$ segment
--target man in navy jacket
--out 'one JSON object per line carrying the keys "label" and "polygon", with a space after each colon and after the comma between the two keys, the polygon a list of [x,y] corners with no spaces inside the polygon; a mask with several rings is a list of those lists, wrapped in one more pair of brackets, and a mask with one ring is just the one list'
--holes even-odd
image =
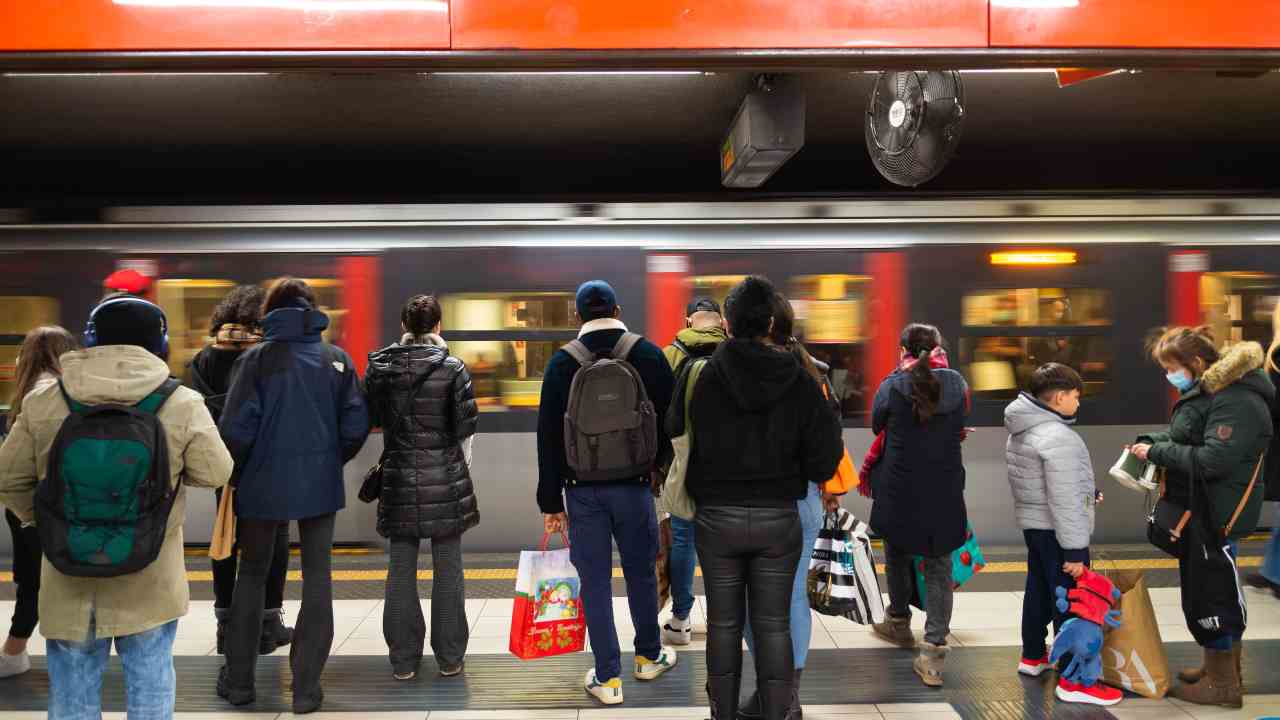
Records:
{"label": "man in navy jacket", "polygon": [[[676,664],[675,651],[661,646],[655,568],[658,545],[657,517],[647,475],[606,483],[578,484],[565,456],[564,422],[571,384],[580,364],[564,350],[555,352],[544,374],[538,424],[539,485],[536,496],[549,534],[569,529],[572,561],[579,574],[585,615],[596,663],[583,682],[587,692],[606,705],[622,703],[620,651],[613,617],[612,594],[612,544],[617,542],[636,636],[634,677],[652,681]],[[582,323],[579,340],[594,353],[607,355],[626,331],[613,287],[595,279],[580,286],[576,298],[577,317]],[[659,419],[665,416],[674,386],[674,376],[660,348],[645,339],[635,344],[627,359],[641,377]],[[669,440],[660,431],[658,466],[664,466],[671,453]]]}

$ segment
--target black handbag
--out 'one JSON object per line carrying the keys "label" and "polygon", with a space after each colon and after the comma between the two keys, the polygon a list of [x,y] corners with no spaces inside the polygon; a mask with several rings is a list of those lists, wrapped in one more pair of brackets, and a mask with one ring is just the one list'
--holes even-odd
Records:
{"label": "black handbag", "polygon": [[[1175,557],[1182,558],[1186,545],[1185,538],[1189,525],[1192,520],[1192,510],[1168,498],[1165,471],[1161,468],[1160,496],[1148,517],[1148,539],[1154,546]],[[1265,458],[1265,451],[1258,459],[1249,485],[1238,504],[1230,520],[1222,531],[1222,539],[1228,537],[1246,506],[1256,486]],[[1193,455],[1191,481],[1191,498],[1195,497],[1198,474]]]}
{"label": "black handbag", "polygon": [[408,415],[408,410],[421,386],[440,365],[436,365],[420,378],[413,383],[407,396],[404,409],[396,415],[389,427],[384,428],[384,447],[378,462],[367,471],[358,493],[358,499],[365,503],[372,503],[380,498],[383,482],[383,470],[386,457],[387,447],[390,441],[391,431],[397,429],[401,420]]}

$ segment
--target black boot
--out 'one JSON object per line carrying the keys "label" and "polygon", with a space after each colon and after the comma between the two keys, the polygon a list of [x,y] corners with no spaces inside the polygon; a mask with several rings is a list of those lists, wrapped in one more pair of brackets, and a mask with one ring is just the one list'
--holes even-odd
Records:
{"label": "black boot", "polygon": [[216,686],[216,692],[218,696],[226,700],[235,706],[247,705],[256,701],[256,693],[253,686],[243,687],[233,687],[230,678],[229,668],[225,665],[220,668]]}
{"label": "black boot", "polygon": [[760,683],[758,687],[760,693],[764,720],[786,720],[793,700],[792,682],[785,680],[771,680]]}
{"label": "black boot", "polygon": [[293,635],[293,629],[284,625],[282,608],[264,610],[259,652],[262,656],[273,653],[277,648],[289,645],[292,641]]}
{"label": "black boot", "polygon": [[217,624],[216,631],[216,651],[218,655],[225,655],[225,637],[230,618],[230,608],[219,608],[215,607],[214,610]]}
{"label": "black boot", "polygon": [[787,714],[787,720],[802,720],[803,714],[799,694],[800,684],[803,668],[796,668],[792,685],[792,698],[790,707]]}
{"label": "black boot", "polygon": [[713,675],[708,677],[706,688],[708,696],[711,715],[711,720],[733,720],[737,714],[741,679],[739,675]]}
{"label": "black boot", "polygon": [[751,694],[740,706],[737,715],[738,720],[762,720],[764,716],[758,689]]}

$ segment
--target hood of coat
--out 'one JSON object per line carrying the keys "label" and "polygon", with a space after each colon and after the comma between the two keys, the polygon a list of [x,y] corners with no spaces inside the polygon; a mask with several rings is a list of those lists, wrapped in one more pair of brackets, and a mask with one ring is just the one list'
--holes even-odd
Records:
{"label": "hood of coat", "polygon": [[405,333],[402,336],[399,344],[403,346],[420,345],[439,347],[443,348],[447,351],[448,347],[446,342],[440,335],[433,333],[429,333],[422,335],[415,335],[411,333]]}
{"label": "hood of coat", "polygon": [[1057,423],[1069,425],[1076,423],[1076,417],[1065,417],[1041,403],[1028,393],[1023,392],[1006,407],[1004,413],[1005,428],[1012,435],[1019,434],[1046,423]]}
{"label": "hood of coat", "polygon": [[281,342],[320,342],[322,332],[329,327],[329,317],[319,310],[286,307],[273,310],[262,319],[265,340]]}
{"label": "hood of coat", "polygon": [[142,347],[122,345],[108,345],[67,353],[61,359],[63,384],[71,398],[88,405],[110,404],[136,404],[160,386],[169,376],[169,368],[165,362]]}
{"label": "hood of coat", "polygon": [[695,355],[709,355],[715,347],[727,340],[727,334],[721,327],[703,328],[704,329],[687,328],[680,330],[677,335],[677,339]]}
{"label": "hood of coat", "polygon": [[778,352],[775,348],[754,341],[742,339],[728,339],[719,345],[710,362],[738,406],[744,410],[757,411],[776,403],[804,375],[804,371],[791,353]]}
{"label": "hood of coat", "polygon": [[445,362],[449,356],[447,347],[440,345],[416,344],[396,344],[370,354],[368,370],[369,374],[392,374],[409,373],[413,381]]}
{"label": "hood of coat", "polygon": [[1201,384],[1206,392],[1213,394],[1220,392],[1230,386],[1237,384],[1259,393],[1270,402],[1276,392],[1268,377],[1261,371],[1266,355],[1260,344],[1253,342],[1243,342],[1230,346],[1204,374],[1201,380]]}

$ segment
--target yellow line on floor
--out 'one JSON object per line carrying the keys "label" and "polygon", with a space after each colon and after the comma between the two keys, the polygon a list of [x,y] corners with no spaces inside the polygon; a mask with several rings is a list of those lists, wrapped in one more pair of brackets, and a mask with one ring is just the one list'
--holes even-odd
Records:
{"label": "yellow line on floor", "polygon": [[[1100,560],[1094,563],[1095,569],[1110,570],[1177,570],[1177,560],[1172,558],[1142,558],[1140,559]],[[333,570],[333,581],[363,582],[385,581],[388,573],[384,568],[363,570]],[[486,580],[515,581],[517,572],[515,568],[473,568],[463,570],[466,580]],[[985,566],[983,574],[1019,574],[1028,572],[1026,562],[994,562]],[[212,571],[187,571],[187,579],[191,582],[212,582]],[[1237,563],[1238,567],[1259,567],[1262,562],[1261,556],[1241,557]],[[434,576],[433,570],[420,570],[417,574],[418,580],[432,580]],[[288,581],[299,581],[303,578],[300,571],[295,570],[288,573]],[[0,572],[0,582],[12,582],[11,572]],[[621,568],[614,568],[613,578],[623,578]],[[876,570],[883,572],[885,567],[879,563]],[[699,567],[697,574],[702,575]]]}

